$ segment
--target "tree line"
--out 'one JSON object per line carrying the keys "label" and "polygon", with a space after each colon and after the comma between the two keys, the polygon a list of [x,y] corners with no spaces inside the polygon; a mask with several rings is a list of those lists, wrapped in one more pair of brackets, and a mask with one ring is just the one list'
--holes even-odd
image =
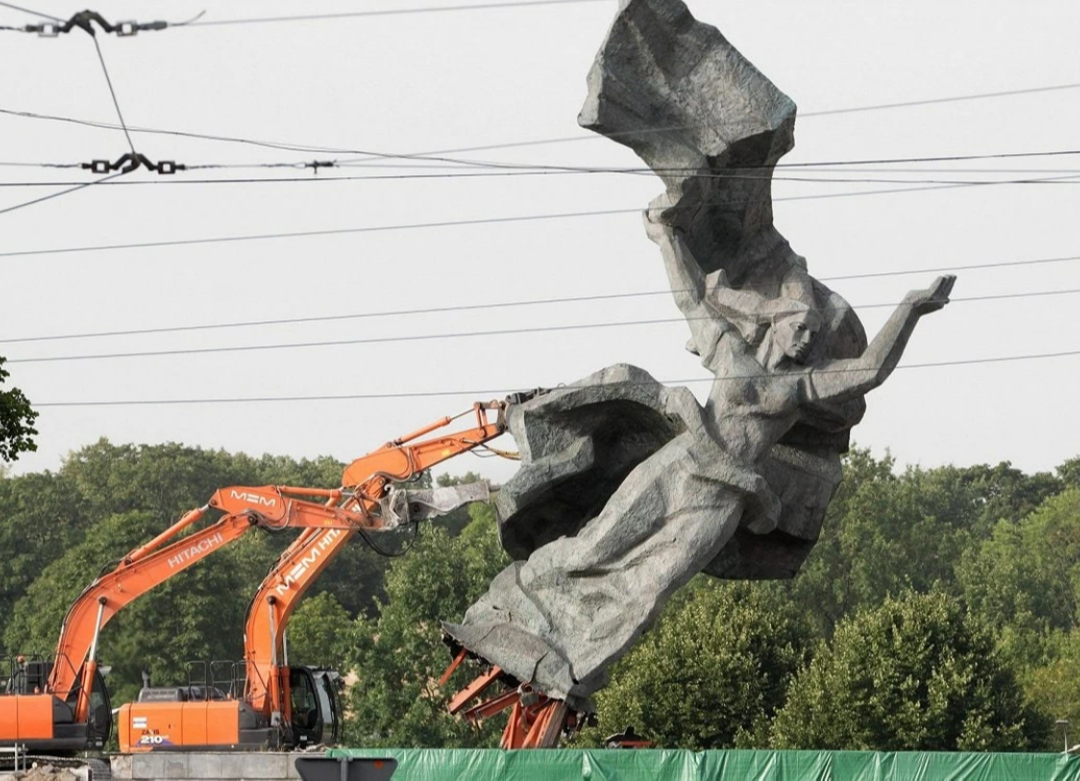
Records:
{"label": "tree line", "polygon": [[[709,748],[758,747],[905,750],[1042,750],[1060,747],[1055,719],[1080,720],[1080,683],[1072,674],[1080,655],[1080,457],[1049,473],[1028,474],[1004,464],[898,470],[891,459],[854,448],[845,458],[845,478],[828,512],[821,539],[798,576],[788,582],[722,582],[701,575],[672,600],[657,626],[612,671],[610,685],[597,695],[598,717],[572,743],[590,747],[629,725],[662,747]],[[499,544],[494,510],[483,504],[427,525],[407,555],[388,559],[357,541],[331,565],[294,615],[289,632],[291,661],[330,666],[348,673],[346,743],[357,746],[496,746],[502,724],[498,717],[478,728],[446,715],[446,700],[476,672],[460,669],[444,688],[437,681],[449,661],[438,620],[457,620],[508,560]],[[343,465],[330,458],[308,460],[236,454],[177,445],[116,445],[104,440],[71,454],[59,471],[0,477],[0,645],[8,653],[51,652],[67,607],[103,567],[158,533],[222,486],[277,484],[337,487]],[[156,685],[183,684],[191,661],[240,659],[247,602],[291,535],[255,532],[172,579],[123,610],[103,632],[99,656],[107,666],[114,707],[135,698],[145,670]],[[383,547],[403,547],[411,542],[407,532],[379,537]]]}

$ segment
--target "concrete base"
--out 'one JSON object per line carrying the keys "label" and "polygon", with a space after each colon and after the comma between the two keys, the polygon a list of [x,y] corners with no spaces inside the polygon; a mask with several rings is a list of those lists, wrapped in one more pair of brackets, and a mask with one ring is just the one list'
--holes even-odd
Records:
{"label": "concrete base", "polygon": [[148,780],[200,780],[205,779],[217,781],[277,781],[300,778],[295,768],[295,757],[306,755],[301,753],[252,752],[188,753],[157,752],[152,753],[115,756],[111,758],[113,779]]}

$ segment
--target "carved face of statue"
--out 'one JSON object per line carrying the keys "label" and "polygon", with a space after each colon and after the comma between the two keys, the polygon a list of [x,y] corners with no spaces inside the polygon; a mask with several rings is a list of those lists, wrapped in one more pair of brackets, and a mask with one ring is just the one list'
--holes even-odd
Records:
{"label": "carved face of statue", "polygon": [[774,344],[787,358],[802,364],[808,356],[815,336],[820,329],[820,318],[811,310],[805,310],[779,319],[772,327]]}

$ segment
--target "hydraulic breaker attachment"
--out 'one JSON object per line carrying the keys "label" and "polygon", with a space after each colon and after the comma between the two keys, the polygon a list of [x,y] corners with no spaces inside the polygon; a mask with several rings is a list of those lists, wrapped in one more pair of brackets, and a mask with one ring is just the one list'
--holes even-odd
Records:
{"label": "hydraulic breaker attachment", "polygon": [[395,490],[380,500],[383,521],[388,529],[423,520],[428,520],[445,515],[465,505],[476,502],[487,502],[490,497],[490,489],[486,480],[474,483],[430,489],[408,490]]}

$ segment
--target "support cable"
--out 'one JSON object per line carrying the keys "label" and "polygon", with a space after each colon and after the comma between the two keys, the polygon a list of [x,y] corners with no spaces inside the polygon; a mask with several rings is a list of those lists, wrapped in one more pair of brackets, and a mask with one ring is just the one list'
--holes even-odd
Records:
{"label": "support cable", "polygon": [[417,7],[322,14],[237,19],[209,20],[189,23],[189,27],[273,23],[284,23],[314,21],[337,19],[432,13],[490,10],[506,10],[527,7],[577,4],[599,2],[605,2],[610,4],[613,0],[516,0],[512,2],[480,3],[452,6],[443,6]]}
{"label": "support cable", "polygon": [[[712,316],[645,319],[626,321],[615,321],[463,332],[441,332],[417,335],[331,340],[310,342],[223,346],[141,351],[51,356],[31,358],[8,358],[7,364],[49,363],[76,361],[180,356],[292,349],[301,349],[426,341],[450,339],[534,334],[681,323],[689,320],[712,319]],[[976,296],[950,299],[954,303],[1012,299],[1077,294],[1080,289],[1069,289]],[[846,307],[852,309],[892,308],[903,304],[899,302],[867,304]]]}
{"label": "support cable", "polygon": [[[497,397],[520,391],[520,387],[515,387],[430,391],[322,395],[215,398],[162,399],[147,399],[53,402],[34,402],[36,408],[127,406],[157,406],[187,404],[216,404],[321,401],[341,401],[444,397],[459,396],[474,398]],[[1050,359],[1080,356],[1080,350],[1047,353],[989,357],[908,364],[900,364],[895,370],[935,368]],[[664,385],[680,385],[717,382],[721,378],[707,377],[658,380]],[[744,375],[725,378],[735,380],[752,379],[762,375]],[[845,370],[814,370],[821,373],[838,373]],[[630,385],[647,383],[628,382],[624,383],[610,383],[604,387],[619,384]],[[582,384],[573,387],[589,387]]]}
{"label": "support cable", "polygon": [[[1080,89],[1080,82],[1040,87],[917,100],[868,106],[812,111],[798,114],[800,119],[847,114],[868,111],[887,110],[906,108],[982,99],[990,99],[1065,90]],[[435,150],[424,154],[451,154],[518,147],[580,142],[597,140],[606,137],[616,137],[620,135],[637,135],[693,129],[700,125],[679,125],[665,127],[631,131],[601,135],[597,134],[567,136],[518,142],[503,143]]]}
{"label": "support cable", "polygon": [[[583,174],[595,175],[637,173],[598,169],[598,170],[564,171],[477,172],[432,174],[389,174],[317,177],[254,177],[157,180],[130,180],[111,182],[116,186],[273,184],[361,181],[387,181],[495,178]],[[1057,177],[1015,179],[926,179],[870,177],[782,176],[755,176],[716,174],[692,174],[687,178],[759,181],[763,180],[804,183],[841,184],[984,185],[1012,185],[1079,184],[1080,170],[1074,170]],[[168,175],[190,169],[189,165],[179,165],[172,161],[152,162],[139,155],[145,161],[128,170],[144,165],[149,170]],[[77,185],[81,182],[24,181],[20,182],[0,182],[0,188],[29,187],[47,187]],[[132,155],[126,155],[120,161],[112,163],[103,160],[79,166],[100,173],[106,170],[115,170]]]}
{"label": "support cable", "polygon": [[94,181],[81,183],[67,189],[12,206],[0,209],[0,215],[8,213],[79,191],[86,188],[105,183],[120,176],[124,175],[127,171],[121,171]]}
{"label": "support cable", "polygon": [[[113,337],[278,325],[289,325],[350,320],[423,315],[522,307],[666,296],[683,291],[659,290],[520,300],[398,310],[302,317],[159,327],[149,328],[9,338],[0,338],[0,344],[6,344],[91,338]],[[990,263],[942,266],[907,270],[892,270],[820,277],[819,281],[828,282],[963,271],[976,271],[989,269],[1032,266],[1056,263],[1080,261],[1080,255],[996,262]]]}
{"label": "support cable", "polygon": [[104,74],[121,127],[131,150],[132,155],[138,154],[130,133],[124,119],[109,72],[106,64],[97,38],[91,29],[90,34],[94,44],[96,52]]}
{"label": "support cable", "polygon": [[[333,154],[357,154],[383,159],[387,158],[421,160],[436,160],[437,156],[466,152],[501,149],[600,139],[605,136],[594,134],[483,145],[440,150],[422,153],[398,154],[381,153],[362,150],[287,143],[156,128],[130,127],[132,133],[160,134],[226,143],[242,144],[287,151]],[[890,104],[842,108],[801,114],[801,118],[909,107],[1040,93],[1080,88],[1080,82],[1013,90],[961,95]],[[117,129],[114,124],[76,118],[0,109],[0,114],[35,119],[65,122],[103,129]],[[666,132],[687,127],[679,126],[632,131],[637,134],[649,132]],[[953,156],[941,160],[985,159],[985,156]],[[780,164],[788,166],[801,164]]]}
{"label": "support cable", "polygon": [[[596,173],[653,175],[684,173],[700,177],[719,178],[760,178],[781,179],[776,175],[752,177],[741,172],[794,169],[810,170],[816,173],[955,173],[1062,173],[1073,172],[1057,169],[1020,169],[1010,168],[978,169],[962,168],[896,169],[892,168],[859,170],[859,166],[888,166],[921,163],[966,162],[997,159],[1001,160],[1069,156],[1080,155],[1080,149],[1030,151],[987,154],[819,161],[796,163],[780,163],[774,166],[736,166],[725,169],[723,173],[701,173],[701,168],[673,167],[654,169],[644,166],[590,166],[514,163],[470,160],[439,161],[429,165],[379,162],[374,164],[368,160],[345,159],[256,163],[229,163],[173,165],[176,170],[292,169],[318,171],[325,168],[400,168],[410,171],[448,168],[453,175],[476,175],[475,169],[496,169],[499,173],[526,175],[567,173],[572,174],[589,174]],[[56,163],[0,162],[0,167],[89,168],[86,163]],[[423,178],[437,175],[421,173],[400,178]],[[0,114],[13,113],[0,108]],[[114,129],[123,129],[118,125],[108,125]]]}
{"label": "support cable", "polygon": [[35,10],[22,7],[5,1],[6,2],[0,2],[0,6],[26,13],[37,17],[51,20],[55,22],[64,22],[61,18],[49,15]]}
{"label": "support cable", "polygon": [[[577,218],[639,214],[644,211],[641,207],[480,218],[329,229],[168,240],[0,252],[0,258],[22,257],[72,253],[229,243],[397,231],[555,220]],[[772,203],[887,195],[973,187],[993,186],[994,182],[981,182],[976,184],[933,185],[792,196],[769,199]],[[1075,173],[1067,176],[1046,178],[1046,181],[1076,178]],[[746,200],[726,202],[730,204],[748,204]]]}

